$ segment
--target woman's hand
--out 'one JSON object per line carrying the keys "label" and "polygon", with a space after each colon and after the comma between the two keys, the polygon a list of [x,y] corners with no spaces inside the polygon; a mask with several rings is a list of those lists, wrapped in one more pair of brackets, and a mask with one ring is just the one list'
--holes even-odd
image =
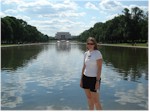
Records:
{"label": "woman's hand", "polygon": [[99,81],[96,81],[95,88],[95,90],[99,89],[100,85]]}

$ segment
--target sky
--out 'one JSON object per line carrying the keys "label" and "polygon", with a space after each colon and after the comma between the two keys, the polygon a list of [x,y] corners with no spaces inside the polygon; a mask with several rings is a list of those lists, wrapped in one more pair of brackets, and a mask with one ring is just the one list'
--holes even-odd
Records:
{"label": "sky", "polygon": [[23,19],[25,21],[29,24],[36,27],[38,30],[44,34],[46,34],[49,36],[54,36],[58,32],[70,32],[72,36],[73,35],[78,35],[82,33],[84,31],[94,26],[95,23],[100,22],[105,22],[108,20],[112,19],[116,16],[123,14],[123,9],[126,8],[130,9],[137,6],[138,7],[146,12],[147,10],[148,12],[148,0],[1,0],[1,11],[0,13],[1,17],[9,16],[13,16],[19,19]]}

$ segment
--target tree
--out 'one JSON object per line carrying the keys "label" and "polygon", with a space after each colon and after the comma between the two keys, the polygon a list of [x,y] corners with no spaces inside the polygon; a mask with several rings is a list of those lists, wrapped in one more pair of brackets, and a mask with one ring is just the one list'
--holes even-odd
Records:
{"label": "tree", "polygon": [[9,21],[7,19],[3,19],[2,17],[1,21],[1,25],[2,29],[1,38],[2,43],[11,43],[13,39],[13,30],[11,26]]}
{"label": "tree", "polygon": [[122,11],[124,13],[122,14],[117,16],[112,19],[107,21],[104,23],[99,22],[94,25],[94,27],[89,28],[91,29],[86,30],[79,35],[78,38],[79,41],[86,41],[86,40],[89,36],[93,36],[97,41],[97,42],[110,43],[120,43],[125,42],[123,43],[130,42],[134,43],[137,42],[147,42],[148,40],[148,11],[145,15],[144,12],[144,11],[137,7],[135,7],[130,10],[126,8]]}
{"label": "tree", "polygon": [[27,22],[26,22],[21,19],[17,19],[14,17],[7,16],[1,19],[2,23],[1,21],[2,26],[1,24],[2,32],[2,40],[1,38],[2,43],[22,43],[37,42],[45,42],[49,41],[48,36],[43,34],[37,30],[37,28],[33,26],[27,24]]}
{"label": "tree", "polygon": [[143,18],[143,10],[139,9],[141,8],[135,7],[131,9],[132,19],[132,25],[131,23],[132,27],[132,34],[133,38],[132,36],[132,42],[136,42],[135,41],[140,39],[141,35],[140,33],[141,29],[140,26],[140,22]]}

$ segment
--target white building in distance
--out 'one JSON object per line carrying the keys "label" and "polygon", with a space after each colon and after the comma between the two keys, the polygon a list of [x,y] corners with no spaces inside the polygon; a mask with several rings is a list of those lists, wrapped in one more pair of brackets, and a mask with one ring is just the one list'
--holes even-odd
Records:
{"label": "white building in distance", "polygon": [[56,39],[63,40],[71,39],[71,34],[68,32],[57,32],[55,36]]}

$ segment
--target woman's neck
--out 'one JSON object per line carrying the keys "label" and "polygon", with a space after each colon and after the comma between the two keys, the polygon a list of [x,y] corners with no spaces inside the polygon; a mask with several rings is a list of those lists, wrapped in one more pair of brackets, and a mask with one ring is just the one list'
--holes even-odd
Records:
{"label": "woman's neck", "polygon": [[94,49],[89,49],[89,53],[90,52],[94,51]]}

